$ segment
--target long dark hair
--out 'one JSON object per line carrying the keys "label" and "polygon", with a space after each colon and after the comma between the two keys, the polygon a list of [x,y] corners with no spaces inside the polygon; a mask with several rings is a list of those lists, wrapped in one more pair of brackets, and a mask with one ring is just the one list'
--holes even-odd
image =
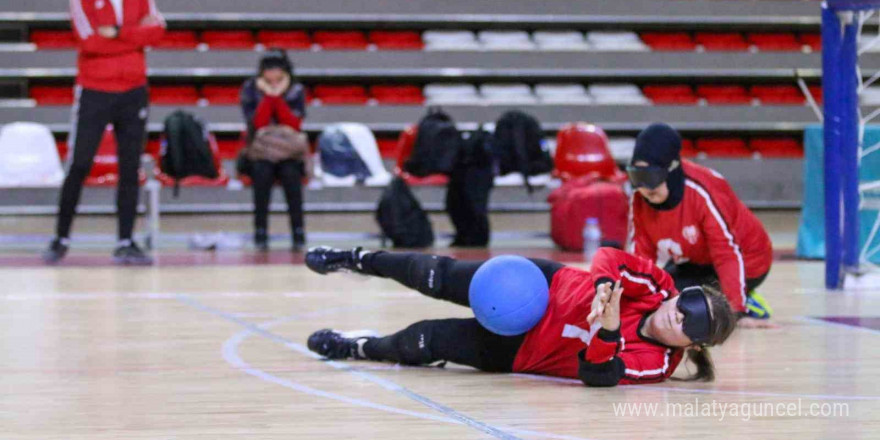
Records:
{"label": "long dark hair", "polygon": [[287,54],[282,48],[269,48],[259,60],[257,77],[261,76],[266,70],[277,68],[282,69],[290,75],[292,83],[294,80],[294,66]]}
{"label": "long dark hair", "polygon": [[698,348],[688,348],[687,353],[687,361],[691,362],[696,366],[697,370],[694,374],[686,378],[675,380],[690,381],[697,381],[712,382],[715,377],[715,368],[708,347],[721,344],[728,338],[735,328],[737,319],[736,315],[732,310],[726,298],[720,291],[717,285],[703,285],[702,288],[709,302],[712,319],[710,330],[709,341]]}

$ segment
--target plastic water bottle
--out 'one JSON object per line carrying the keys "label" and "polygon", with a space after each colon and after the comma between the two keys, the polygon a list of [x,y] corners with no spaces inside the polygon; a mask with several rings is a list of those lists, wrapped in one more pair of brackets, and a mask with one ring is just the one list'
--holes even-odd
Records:
{"label": "plastic water bottle", "polygon": [[598,219],[593,217],[586,219],[585,225],[583,231],[583,241],[584,245],[583,250],[585,262],[590,263],[601,245],[602,235]]}

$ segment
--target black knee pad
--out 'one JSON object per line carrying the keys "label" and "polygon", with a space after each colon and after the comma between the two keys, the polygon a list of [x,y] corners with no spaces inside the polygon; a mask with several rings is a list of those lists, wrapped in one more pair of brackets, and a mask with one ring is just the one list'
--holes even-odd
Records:
{"label": "black knee pad", "polygon": [[429,255],[420,255],[412,260],[409,266],[408,271],[409,285],[421,293],[428,296],[441,299],[447,270],[453,259],[449,257]]}
{"label": "black knee pad", "polygon": [[400,362],[404,364],[415,365],[421,365],[428,364],[435,361],[431,348],[431,342],[433,335],[433,327],[429,321],[421,321],[411,325],[400,335],[396,342],[398,354],[400,357]]}

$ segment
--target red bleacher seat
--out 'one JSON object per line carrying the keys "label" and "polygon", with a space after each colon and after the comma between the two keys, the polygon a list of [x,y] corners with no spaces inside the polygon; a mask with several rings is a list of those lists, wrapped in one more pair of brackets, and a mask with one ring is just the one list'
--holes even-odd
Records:
{"label": "red bleacher seat", "polygon": [[756,85],[750,87],[750,95],[760,100],[762,104],[791,105],[802,105],[806,100],[801,92],[797,87],[790,85]]}
{"label": "red bleacher seat", "polygon": [[803,44],[799,42],[794,34],[790,33],[750,33],[748,36],[748,41],[762,51],[799,51],[803,49]]}
{"label": "red bleacher seat", "polygon": [[[208,141],[214,156],[214,164],[218,174],[218,178],[208,178],[200,176],[189,176],[179,181],[179,186],[208,186],[213,187],[224,186],[229,183],[229,178],[222,166],[222,161],[217,141],[213,134],[209,134]],[[154,168],[154,174],[157,180],[164,186],[175,186],[175,179],[163,173],[160,166]],[[157,153],[154,157],[156,163],[161,165],[161,161]]]}
{"label": "red bleacher seat", "polygon": [[161,141],[157,138],[149,138],[146,143],[144,153],[150,156],[154,157],[159,155],[161,151]]}
{"label": "red bleacher seat", "polygon": [[377,49],[386,50],[421,50],[424,46],[421,36],[418,32],[412,31],[371,31],[369,34],[369,42],[375,45]]}
{"label": "red bleacher seat", "polygon": [[411,186],[446,186],[449,181],[449,177],[442,174],[435,174],[423,177],[419,177],[413,176],[403,170],[403,165],[412,153],[418,132],[416,125],[412,125],[402,132],[398,139],[395,173],[400,176]]}
{"label": "red bleacher seat", "polygon": [[267,48],[276,47],[286,49],[303,50],[307,50],[311,48],[312,42],[307,32],[303,31],[291,31],[266,30],[257,32],[257,41]]}
{"label": "red bleacher seat", "polygon": [[751,103],[752,99],[746,92],[745,87],[740,85],[699,85],[697,88],[697,95],[704,99],[710,104],[733,105],[746,105]]}
{"label": "red bleacher seat", "polygon": [[[92,167],[89,174],[85,180],[84,184],[88,186],[112,186],[117,184],[119,179],[118,163],[117,158],[117,143],[115,135],[112,129],[108,128],[105,132],[94,159]],[[139,183],[142,184],[146,181],[146,177],[142,170],[139,173]]]}
{"label": "red bleacher seat", "polygon": [[642,41],[654,50],[681,51],[691,51],[696,48],[696,44],[689,33],[685,32],[647,32],[640,35]]}
{"label": "red bleacher seat", "polygon": [[692,158],[697,156],[699,152],[694,145],[694,143],[691,139],[683,138],[681,145],[681,156],[685,158]]}
{"label": "red bleacher seat", "polygon": [[734,51],[749,50],[749,45],[741,33],[696,32],[695,37],[695,41],[707,50],[714,51]]}
{"label": "red bleacher seat", "polygon": [[384,159],[392,159],[396,158],[397,149],[398,145],[398,140],[393,138],[378,138],[377,143],[381,157]]}
{"label": "red bleacher seat", "polygon": [[420,87],[409,85],[375,85],[370,87],[370,95],[380,104],[402,104],[423,105],[424,99]]}
{"label": "red bleacher seat", "polygon": [[365,50],[367,47],[367,40],[363,32],[357,31],[316,31],[313,35],[313,39],[316,44],[320,45],[322,49],[329,50]]}
{"label": "red bleacher seat", "polygon": [[682,84],[676,84],[674,85],[648,85],[643,87],[643,93],[656,104],[673,105],[696,105],[699,98],[695,95],[691,86]]}
{"label": "red bleacher seat", "polygon": [[36,101],[38,105],[56,105],[65,106],[72,105],[74,101],[74,89],[70,86],[32,86],[29,90],[29,96]]}
{"label": "red bleacher seat", "polygon": [[247,30],[216,30],[214,31],[204,31],[201,36],[201,40],[208,45],[210,49],[242,49],[249,50],[254,48],[255,44],[254,36],[252,32]]}
{"label": "red bleacher seat", "polygon": [[240,87],[237,85],[204,85],[201,90],[201,96],[205,98],[211,105],[236,105],[240,103]]}
{"label": "red bleacher seat", "polygon": [[749,143],[751,150],[760,153],[762,157],[775,158],[801,158],[805,155],[801,144],[797,139],[787,138],[752,138]]}
{"label": "red bleacher seat", "polygon": [[72,49],[77,47],[78,41],[71,30],[34,30],[30,32],[30,42],[35,43],[40,50],[48,49]]}
{"label": "red bleacher seat", "polygon": [[557,134],[557,146],[555,155],[553,175],[565,181],[597,172],[603,179],[623,181],[627,178],[617,166],[609,150],[607,134],[599,127],[585,122],[579,122],[565,125]]}
{"label": "red bleacher seat", "polygon": [[823,103],[823,92],[822,87],[818,85],[813,85],[815,86],[808,86],[808,91],[809,89],[810,93],[818,105]]}
{"label": "red bleacher seat", "polygon": [[154,48],[169,49],[190,50],[194,49],[198,46],[199,42],[197,34],[195,31],[180,30],[170,31],[171,30],[165,32],[161,40],[151,46]]}
{"label": "red bleacher seat", "polygon": [[799,35],[798,39],[801,44],[809,47],[815,52],[821,51],[822,47],[821,38],[821,34],[815,33],[805,33]]}
{"label": "red bleacher seat", "polygon": [[229,160],[236,159],[240,151],[244,146],[246,137],[246,133],[244,133],[238,138],[227,138],[217,139],[216,141],[218,148],[220,158],[224,160]]}
{"label": "red bleacher seat", "polygon": [[753,154],[748,148],[744,139],[738,138],[701,138],[696,140],[696,146],[697,150],[704,153],[710,157],[740,158],[749,157]]}
{"label": "red bleacher seat", "polygon": [[193,105],[197,103],[200,98],[197,90],[195,86],[170,86],[165,85],[161,86],[149,86],[150,103],[158,105]]}
{"label": "red bleacher seat", "polygon": [[66,162],[68,151],[68,144],[66,140],[62,141],[63,140],[56,140],[56,147],[60,158],[62,162]]}
{"label": "red bleacher seat", "polygon": [[366,92],[363,86],[355,85],[319,85],[314,87],[314,98],[320,100],[323,105],[362,105],[367,103],[368,97]]}

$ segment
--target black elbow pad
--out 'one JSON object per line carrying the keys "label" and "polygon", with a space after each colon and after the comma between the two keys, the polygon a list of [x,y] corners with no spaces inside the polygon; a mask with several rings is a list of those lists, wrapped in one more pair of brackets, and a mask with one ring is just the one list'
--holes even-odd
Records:
{"label": "black elbow pad", "polygon": [[601,387],[609,387],[616,386],[624,376],[625,372],[625,366],[623,362],[620,358],[616,357],[607,362],[598,364],[590,363],[584,359],[586,350],[582,350],[578,355],[579,363],[579,367],[578,376],[586,386]]}

